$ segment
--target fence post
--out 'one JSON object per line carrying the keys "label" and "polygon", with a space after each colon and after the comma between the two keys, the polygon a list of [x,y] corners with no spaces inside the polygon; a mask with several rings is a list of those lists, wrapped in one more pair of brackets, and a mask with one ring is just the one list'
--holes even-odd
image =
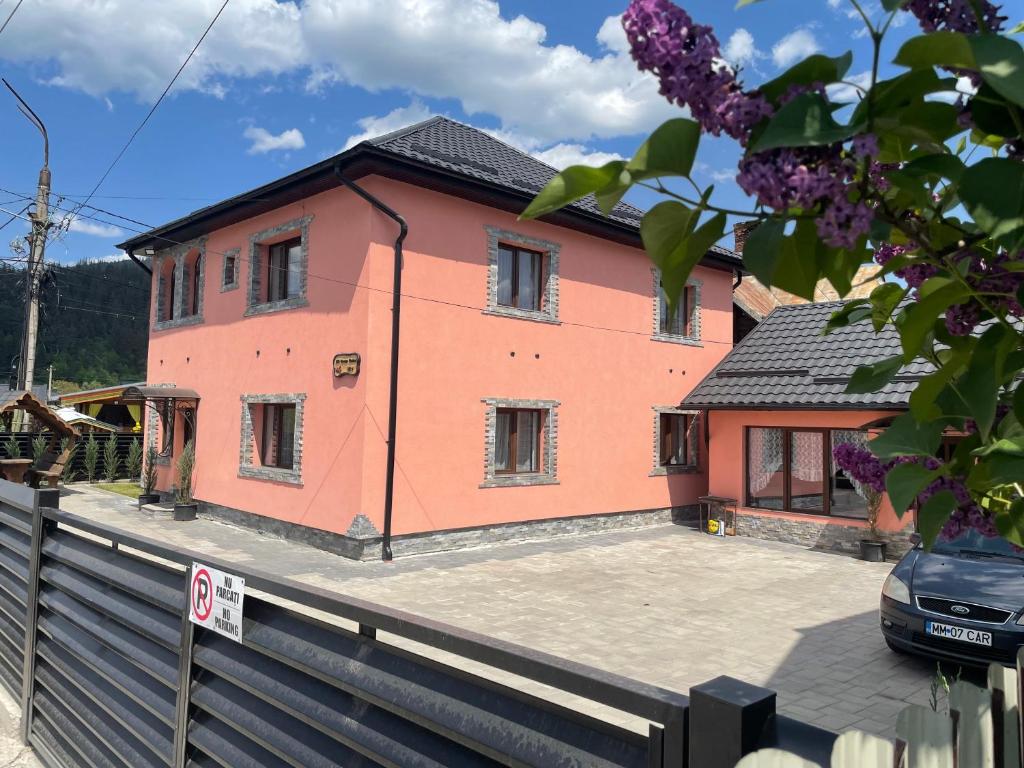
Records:
{"label": "fence post", "polygon": [[37,491],[33,491],[32,523],[27,588],[22,697],[21,705],[22,715],[22,742],[28,745],[31,728],[38,616],[38,604],[42,550],[43,540],[47,532],[53,527],[51,523],[43,518],[41,500],[50,498]]}
{"label": "fence post", "polygon": [[194,626],[190,619],[191,581],[191,566],[186,566],[184,582],[184,600],[181,624],[179,652],[178,687],[173,741],[174,747],[173,764],[174,768],[184,768],[186,761],[187,736],[189,715],[191,678],[193,656]]}
{"label": "fence post", "polygon": [[701,768],[733,768],[742,757],[756,750],[774,721],[776,709],[776,692],[726,676],[721,676],[691,689],[689,721],[689,765]]}

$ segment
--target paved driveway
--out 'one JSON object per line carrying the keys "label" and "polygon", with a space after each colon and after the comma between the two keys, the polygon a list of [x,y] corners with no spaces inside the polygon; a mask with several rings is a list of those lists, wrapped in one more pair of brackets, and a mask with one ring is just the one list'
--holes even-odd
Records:
{"label": "paved driveway", "polygon": [[213,521],[174,523],[168,516],[144,515],[122,497],[75,485],[61,500],[62,508],[160,540],[247,563],[310,583],[406,610],[684,692],[691,686],[725,673],[778,691],[780,711],[835,731],[853,727],[890,736],[896,713],[908,702],[927,704],[934,664],[894,654],[885,647],[875,623],[879,590],[890,567],[787,545],[740,538],[711,537],[672,525],[400,559],[392,563],[360,563]]}

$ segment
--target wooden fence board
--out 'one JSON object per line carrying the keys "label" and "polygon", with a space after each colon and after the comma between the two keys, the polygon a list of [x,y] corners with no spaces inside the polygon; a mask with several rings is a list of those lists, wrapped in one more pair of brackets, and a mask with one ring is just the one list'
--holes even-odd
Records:
{"label": "wooden fence board", "polygon": [[820,768],[814,763],[806,760],[791,753],[782,750],[770,748],[757,751],[746,756],[737,763],[736,768]]}
{"label": "wooden fence board", "polygon": [[993,693],[993,713],[997,722],[1001,722],[1001,733],[996,733],[997,745],[1002,757],[999,768],[1021,768],[1020,742],[1019,683],[1017,670],[991,663],[988,673],[988,687]]}
{"label": "wooden fence board", "polygon": [[976,768],[995,768],[994,755],[994,736],[992,722],[992,695],[990,691],[965,682],[956,682],[950,688],[949,700],[951,712],[956,713],[958,734],[957,745],[958,765]]}
{"label": "wooden fence board", "polygon": [[893,768],[895,759],[895,751],[893,743],[886,739],[859,731],[849,731],[840,735],[833,747],[831,758],[831,768]]}
{"label": "wooden fence board", "polygon": [[954,768],[953,733],[953,725],[950,716],[916,705],[911,705],[899,713],[897,720],[897,736],[907,744],[906,753],[906,768]]}

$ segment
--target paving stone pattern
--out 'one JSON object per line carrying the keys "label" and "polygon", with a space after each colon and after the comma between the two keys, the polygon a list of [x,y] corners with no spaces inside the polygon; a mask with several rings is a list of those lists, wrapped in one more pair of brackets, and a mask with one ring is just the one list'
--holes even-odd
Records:
{"label": "paving stone pattern", "polygon": [[[683,692],[722,673],[777,690],[781,712],[820,726],[841,730],[853,727],[892,737],[896,713],[908,702],[928,705],[934,663],[889,652],[876,627],[879,590],[890,567],[776,542],[706,536],[683,526],[667,525],[401,558],[392,563],[360,562],[214,521],[172,522],[168,512],[140,512],[126,499],[77,484],[62,493],[61,508],[155,539],[270,570],[304,582],[409,611]],[[594,713],[631,727],[640,725],[629,717],[592,708]],[[508,682],[510,676],[490,670],[488,676]],[[543,696],[548,694],[534,685],[520,685]],[[571,696],[549,695],[558,702],[571,702]],[[484,673],[477,665],[463,663],[464,668]]]}

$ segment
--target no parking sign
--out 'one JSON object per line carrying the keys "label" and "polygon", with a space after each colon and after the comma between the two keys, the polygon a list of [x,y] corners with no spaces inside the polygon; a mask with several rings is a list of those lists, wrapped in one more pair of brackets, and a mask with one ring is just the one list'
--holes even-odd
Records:
{"label": "no parking sign", "polygon": [[194,562],[191,569],[190,592],[190,620],[195,624],[202,626],[239,642],[242,638],[242,623],[245,579],[217,569]]}

